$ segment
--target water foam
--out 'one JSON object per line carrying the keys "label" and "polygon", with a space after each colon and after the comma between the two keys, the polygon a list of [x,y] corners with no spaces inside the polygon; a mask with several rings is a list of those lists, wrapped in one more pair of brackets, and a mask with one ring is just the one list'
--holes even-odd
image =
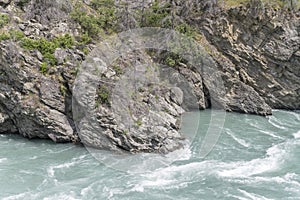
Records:
{"label": "water foam", "polygon": [[[181,184],[181,187],[185,187],[197,177],[198,181],[210,175],[225,178],[225,180],[231,180],[240,181],[241,177],[245,181],[253,180],[254,182],[261,181],[266,181],[270,179],[256,176],[263,173],[276,171],[281,168],[283,162],[287,154],[287,149],[294,143],[288,139],[288,141],[274,145],[267,149],[264,157],[254,159],[249,161],[223,162],[216,160],[207,160],[199,162],[194,162],[177,166],[173,165],[159,169],[151,173],[142,175],[142,180],[132,188],[132,191],[143,192],[145,188],[174,188]],[[279,177],[273,177],[270,181],[279,183],[280,182],[287,182],[288,177],[281,178]],[[297,182],[293,183],[297,185]]]}
{"label": "water foam", "polygon": [[289,194],[294,193],[294,195],[299,197],[300,195],[300,190],[299,175],[298,175],[294,173],[288,173],[282,176],[260,176],[248,177],[239,179],[235,178],[231,178],[227,179],[227,181],[240,185],[245,185],[254,186],[261,187],[259,186],[271,185],[274,187],[282,188],[285,191],[289,192]]}
{"label": "water foam", "polygon": [[268,122],[275,127],[282,130],[286,130],[287,128],[283,126],[283,125],[276,117],[273,116],[269,117],[269,118]]}
{"label": "water foam", "polygon": [[273,133],[269,131],[261,130],[259,129],[258,131],[266,135],[276,138],[280,139],[284,139],[284,138],[274,134],[275,133]]}
{"label": "water foam", "polygon": [[251,145],[244,140],[236,137],[230,130],[226,130],[225,133],[230,136],[239,144],[247,148]]}
{"label": "water foam", "polygon": [[81,200],[78,198],[73,197],[73,196],[72,194],[68,194],[60,193],[61,194],[56,194],[52,196],[43,198],[43,200],[59,200],[57,199],[62,200]]}
{"label": "water foam", "polygon": [[237,190],[242,193],[245,197],[250,198],[252,200],[272,200],[263,196],[247,192],[247,191],[240,189]]}
{"label": "water foam", "polygon": [[281,148],[281,144],[277,145],[275,145],[271,147],[267,150],[266,156],[263,158],[259,158],[248,161],[241,161],[229,163],[227,163],[223,166],[227,170],[222,170],[218,172],[218,175],[222,177],[247,177],[259,174],[266,172],[274,171],[278,169],[286,153],[285,149]]}
{"label": "water foam", "polygon": [[201,173],[203,176],[209,174],[208,169],[212,169],[216,165],[215,161],[205,161],[201,162],[195,162],[177,166],[173,165],[164,168],[158,169],[151,173],[141,175],[141,179],[130,191],[143,192],[145,188],[165,188],[163,189],[170,188],[183,188],[188,186],[188,182],[196,176],[200,177]]}
{"label": "water foam", "polygon": [[18,195],[13,195],[6,197],[2,198],[2,200],[18,200],[31,199],[35,199],[36,197],[36,195],[34,195],[29,192],[23,192],[25,193],[16,194]]}
{"label": "water foam", "polygon": [[[155,171],[156,169],[168,167],[173,163],[179,161],[189,160],[192,155],[191,150],[188,143],[182,148],[172,152],[165,155],[159,154],[147,154],[147,153],[124,155],[126,154],[116,154],[113,152],[101,150],[94,149],[90,151],[96,159],[104,164],[109,167],[118,170],[126,172],[130,174],[142,174],[146,172],[149,173]],[[134,162],[134,168],[132,165]]]}
{"label": "water foam", "polygon": [[58,169],[69,168],[76,165],[77,164],[79,163],[77,162],[68,162],[66,163],[54,166],[51,166],[47,168],[47,172],[49,177],[54,177],[55,171],[55,169]]}
{"label": "water foam", "polygon": [[300,121],[300,116],[299,112],[295,111],[280,110],[275,110],[273,111],[279,112],[286,113],[295,117],[297,121]]}
{"label": "water foam", "polygon": [[300,129],[298,132],[293,134],[294,138],[296,139],[300,138]]}

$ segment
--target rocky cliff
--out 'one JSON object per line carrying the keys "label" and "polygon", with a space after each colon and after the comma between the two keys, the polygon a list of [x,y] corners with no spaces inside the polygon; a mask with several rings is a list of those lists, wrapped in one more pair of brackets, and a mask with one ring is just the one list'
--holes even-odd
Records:
{"label": "rocky cliff", "polygon": [[[198,65],[215,65],[224,85],[224,92],[214,88],[213,81],[188,63],[161,52],[138,51],[121,58],[110,66],[101,63],[102,57],[97,54],[97,43],[113,32],[119,32],[109,27],[117,26],[121,30],[120,22],[130,24],[124,28],[135,27],[134,18],[124,14],[118,18],[119,25],[114,24],[116,20],[110,11],[111,6],[104,9],[93,1],[57,1],[35,0],[28,1],[14,0],[0,0],[0,123],[0,133],[17,133],[29,138],[49,138],[56,142],[80,142],[97,148],[133,152],[169,152],[181,147],[184,139],[179,131],[180,127],[180,116],[185,110],[210,108],[214,102],[213,96],[218,99],[216,108],[230,111],[270,116],[272,108],[285,109],[300,109],[300,34],[299,12],[281,12],[270,7],[259,14],[253,14],[251,7],[243,6],[217,11],[213,14],[200,13],[196,16],[186,16],[186,23],[193,27],[192,37],[207,51],[201,55],[205,61]],[[93,124],[86,123],[86,117],[74,115],[72,105],[86,110],[86,105],[78,105],[78,94],[73,94],[73,87],[77,85],[77,91],[89,92],[84,86],[84,81],[79,84],[74,83],[82,65],[87,66],[92,58],[92,64],[99,63],[97,74],[100,78],[100,84],[95,84],[92,104],[94,116],[89,116]],[[167,84],[152,84],[153,80],[159,80],[163,72],[158,73],[154,64],[157,60],[170,66],[165,69],[165,76],[180,77],[186,81],[181,84],[176,83],[177,87],[171,87]],[[137,87],[133,85],[125,86],[127,82],[122,82],[122,77],[136,78],[137,73],[131,74],[136,64],[148,66],[147,70],[140,71],[138,75],[142,84]],[[113,91],[123,95],[113,98]],[[141,18],[142,22],[149,20],[152,24],[151,18]],[[153,6],[149,0],[146,6]],[[86,76],[90,81],[94,77]],[[108,20],[107,15],[114,20]],[[97,10],[100,15],[96,20],[97,16]],[[137,5],[132,1],[130,5]],[[77,130],[81,131],[79,136]]]}
{"label": "rocky cliff", "polygon": [[222,13],[214,19],[206,19],[199,23],[199,28],[209,41],[224,57],[230,61],[228,66],[221,63],[224,69],[234,65],[234,74],[237,74],[237,79],[244,84],[254,89],[267,105],[274,109],[299,109],[300,103],[299,99],[300,95],[300,81],[299,77],[300,67],[299,63],[300,47],[300,38],[299,31],[300,26],[299,15],[288,13],[281,13],[271,9],[267,9],[260,16],[256,16],[252,13],[250,8],[244,7],[238,7],[227,11],[226,13]]}

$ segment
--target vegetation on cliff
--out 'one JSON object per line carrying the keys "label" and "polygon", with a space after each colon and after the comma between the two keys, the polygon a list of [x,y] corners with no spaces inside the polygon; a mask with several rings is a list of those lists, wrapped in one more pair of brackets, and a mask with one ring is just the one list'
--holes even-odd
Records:
{"label": "vegetation on cliff", "polygon": [[[80,65],[87,60],[87,55],[108,37],[123,31],[141,27],[162,27],[176,30],[200,44],[205,52],[204,60],[213,62],[224,84],[224,95],[217,97],[221,100],[220,107],[228,111],[266,115],[271,114],[271,108],[299,109],[300,75],[299,1],[237,0],[203,0],[127,1],[100,0],[82,1],[15,0],[1,1],[0,27],[0,75],[0,103],[2,132],[17,132],[27,137],[51,138],[55,142],[79,141],[72,113],[73,86]],[[121,58],[109,66],[102,65],[98,54],[94,56],[99,63],[102,81],[95,90],[95,107],[100,125],[105,130],[112,148],[117,148],[129,151],[151,151],[164,145],[160,142],[167,141],[160,136],[169,131],[164,126],[168,127],[176,137],[181,138],[177,133],[178,125],[176,119],[181,115],[182,101],[188,99],[187,90],[191,92],[196,99],[196,108],[205,109],[211,107],[211,84],[202,74],[176,53],[178,49],[173,48],[173,53],[157,50],[135,51],[127,58]],[[127,72],[136,64],[134,59],[141,64],[147,63],[147,70],[151,70],[151,64],[157,62],[169,67],[187,81],[188,88],[171,90],[164,86],[156,87],[150,84],[127,91],[126,88],[121,91],[130,96],[128,112],[133,120],[132,126],[139,130],[145,129],[162,133],[152,140],[148,137],[143,138],[121,125],[116,123],[116,110],[112,110],[112,86],[124,76],[129,76]],[[140,117],[142,112],[149,112],[151,105],[155,105],[162,111],[156,118],[148,119]],[[168,119],[165,125],[156,129],[150,129],[154,122]],[[138,98],[143,101],[138,104],[133,99]],[[147,76],[138,76],[147,80]],[[141,106],[132,109],[132,105]],[[156,77],[150,77],[154,81]],[[126,84],[118,86],[122,88]]]}

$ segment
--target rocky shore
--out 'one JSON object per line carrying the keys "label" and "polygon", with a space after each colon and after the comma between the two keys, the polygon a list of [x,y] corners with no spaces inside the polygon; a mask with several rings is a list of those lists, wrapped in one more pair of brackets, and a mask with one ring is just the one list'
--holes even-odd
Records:
{"label": "rocky shore", "polygon": [[[12,0],[0,0],[0,134],[16,133],[28,138],[48,138],[56,142],[70,142],[79,143],[98,148],[118,151],[166,153],[182,147],[184,139],[180,131],[180,117],[186,110],[211,108],[214,103],[212,97],[213,92],[218,100],[217,108],[232,112],[255,114],[264,116],[272,114],[272,109],[300,109],[300,11],[284,12],[268,7],[261,13],[255,12],[246,5],[220,10],[213,14],[205,14],[185,19],[188,24],[193,27],[193,37],[205,51],[202,65],[214,65],[224,85],[224,91],[219,92],[214,88],[213,81],[184,61],[171,60],[162,52],[137,51],[129,53],[126,58],[121,58],[109,66],[101,63],[102,57],[97,54],[97,46],[105,37],[93,37],[89,34],[98,29],[94,27],[89,28],[89,23],[80,23],[74,14],[78,1]],[[81,72],[80,66],[87,66],[90,61],[98,67],[97,74],[100,78],[91,90],[94,94],[90,105],[94,114],[88,118],[79,114],[81,110],[76,110],[74,116],[74,104],[78,109],[86,109],[87,104],[82,105],[84,95],[74,94],[73,89],[77,86],[77,91],[88,92],[83,82],[75,81]],[[158,60],[169,66],[164,69],[166,76],[180,77],[172,85],[168,84],[153,84],[156,80],[160,80],[164,73],[156,71],[155,64]],[[85,10],[93,15],[94,11],[90,1],[79,1]],[[136,65],[141,66],[146,65],[136,79],[137,72],[133,73]],[[112,31],[105,28],[111,25],[106,19],[103,35],[109,35]],[[142,84],[135,86],[126,83],[134,78]],[[82,76],[91,81],[91,77]],[[132,0],[131,5],[137,5]],[[179,85],[180,80],[185,81]]]}

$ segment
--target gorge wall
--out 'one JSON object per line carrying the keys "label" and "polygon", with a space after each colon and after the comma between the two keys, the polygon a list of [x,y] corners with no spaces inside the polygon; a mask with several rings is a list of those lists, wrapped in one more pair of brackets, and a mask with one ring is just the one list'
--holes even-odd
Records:
{"label": "gorge wall", "polygon": [[[49,138],[56,142],[82,142],[87,145],[100,148],[133,152],[168,152],[180,147],[183,139],[179,132],[179,118],[183,111],[189,109],[184,104],[184,98],[191,93],[200,109],[205,109],[211,106],[210,97],[212,82],[205,80],[203,75],[185,63],[175,62],[173,67],[174,73],[178,73],[187,80],[187,87],[171,89],[163,85],[149,89],[149,85],[143,86],[137,93],[142,99],[136,108],[132,108],[131,114],[134,131],[129,132],[117,120],[116,114],[110,107],[111,102],[110,95],[100,84],[97,109],[99,126],[103,132],[95,135],[87,131],[83,137],[79,137],[75,127],[72,110],[72,104],[74,81],[82,62],[86,61],[88,52],[92,51],[103,37],[85,39],[85,27],[88,31],[99,30],[95,27],[87,28],[93,21],[87,24],[81,24],[72,18],[72,11],[76,6],[72,1],[51,1],[33,0],[28,2],[15,0],[0,0],[0,29],[0,133],[17,133],[29,138]],[[300,109],[300,27],[299,12],[285,13],[270,8],[259,14],[255,13],[248,6],[240,6],[220,11],[213,14],[202,14],[197,17],[187,18],[187,23],[194,27],[195,39],[207,51],[205,55],[215,63],[224,83],[225,90],[222,96],[218,96],[220,108],[230,111],[262,115],[271,115],[271,109]],[[121,59],[117,65],[104,67],[101,75],[104,81],[113,83],[121,77],[133,64],[133,58],[138,58],[141,63],[153,63],[156,58],[145,52],[135,52],[131,58]],[[147,121],[138,117],[144,108],[156,108],[159,114]],[[83,1],[84,9],[93,14],[89,1]],[[163,119],[167,120],[158,126],[154,126],[155,122]],[[110,30],[104,30],[105,34],[109,34]]]}

